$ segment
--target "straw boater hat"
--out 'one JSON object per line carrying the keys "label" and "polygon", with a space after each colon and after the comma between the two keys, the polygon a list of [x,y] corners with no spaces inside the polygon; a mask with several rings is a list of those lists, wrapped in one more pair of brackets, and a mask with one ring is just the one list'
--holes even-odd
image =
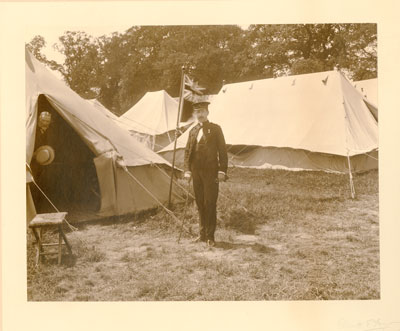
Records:
{"label": "straw boater hat", "polygon": [[42,145],[44,146],[41,146],[36,150],[35,155],[36,162],[41,165],[48,165],[53,162],[53,161],[55,157],[55,153],[54,149],[50,146],[46,145]]}

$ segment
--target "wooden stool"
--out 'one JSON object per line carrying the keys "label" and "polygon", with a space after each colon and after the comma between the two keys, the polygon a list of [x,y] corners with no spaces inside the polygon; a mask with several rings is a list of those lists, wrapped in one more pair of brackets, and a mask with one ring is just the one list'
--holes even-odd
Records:
{"label": "wooden stool", "polygon": [[[29,226],[31,228],[36,239],[36,267],[39,264],[41,256],[51,254],[58,254],[58,264],[62,263],[61,262],[62,252],[62,239],[63,239],[68,250],[70,255],[72,255],[72,250],[67,238],[62,229],[62,225],[68,212],[62,212],[58,213],[52,213],[38,214],[30,221]],[[43,228],[55,227],[56,225],[58,229],[59,237],[58,243],[42,243],[42,232]],[[43,249],[46,246],[58,246],[58,252],[51,252],[45,253]]]}

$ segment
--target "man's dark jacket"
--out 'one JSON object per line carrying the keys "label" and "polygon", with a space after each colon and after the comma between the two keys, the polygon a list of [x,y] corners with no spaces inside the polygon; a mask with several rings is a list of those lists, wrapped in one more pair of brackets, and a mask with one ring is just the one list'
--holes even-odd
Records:
{"label": "man's dark jacket", "polygon": [[218,171],[227,172],[228,161],[225,140],[220,126],[216,124],[207,121],[203,123],[203,136],[199,142],[197,142],[197,136],[201,128],[200,123],[191,129],[185,150],[184,163],[184,171],[193,171],[193,163],[195,152],[201,147],[203,151],[202,156],[204,158],[203,162],[205,170],[217,174]]}

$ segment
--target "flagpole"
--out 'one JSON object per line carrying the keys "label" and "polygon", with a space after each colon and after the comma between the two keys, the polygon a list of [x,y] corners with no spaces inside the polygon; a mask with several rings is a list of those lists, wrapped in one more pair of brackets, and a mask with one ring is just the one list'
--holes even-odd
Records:
{"label": "flagpole", "polygon": [[173,154],[172,165],[172,169],[170,183],[169,192],[168,203],[168,207],[172,206],[171,205],[171,201],[172,191],[174,172],[175,164],[176,148],[178,135],[180,118],[181,113],[181,109],[183,105],[183,95],[185,80],[185,68],[186,67],[182,66],[181,80],[180,93],[178,110],[176,127],[174,145]]}

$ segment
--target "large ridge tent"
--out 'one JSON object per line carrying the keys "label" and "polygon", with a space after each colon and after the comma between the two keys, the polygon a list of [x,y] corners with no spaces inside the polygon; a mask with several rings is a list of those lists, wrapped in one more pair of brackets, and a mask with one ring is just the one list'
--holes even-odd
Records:
{"label": "large ridge tent", "polygon": [[159,150],[172,142],[175,136],[175,132],[178,112],[179,103],[165,91],[161,90],[162,91],[148,92],[131,108],[122,115],[121,114],[120,119],[133,135],[139,140],[155,151]]}
{"label": "large ridge tent", "polygon": [[[48,144],[55,150],[55,158],[51,164],[42,166],[40,176],[33,175],[35,181],[58,208],[65,211],[77,210],[84,211],[89,210],[102,216],[112,216],[136,212],[152,208],[168,200],[169,186],[169,177],[162,167],[170,168],[169,163],[155,153],[138,142],[128,133],[69,88],[28,52],[26,52],[26,155],[27,169],[27,183],[32,183],[31,169],[34,165],[33,154],[38,147],[35,143],[37,131],[38,115],[44,109],[52,114],[52,122],[48,130]],[[27,195],[28,219],[37,211],[44,212],[55,211],[46,206],[46,201],[38,190],[34,193],[36,186],[27,184]],[[180,199],[177,193],[173,192],[174,200]]]}
{"label": "large ridge tent", "polygon": [[[209,120],[222,126],[230,157],[230,165],[266,168],[279,168],[295,170],[321,170],[335,172],[349,172],[349,162],[353,171],[364,171],[378,167],[378,124],[365,102],[363,97],[339,71],[324,72],[251,81],[224,85],[209,107],[210,111]],[[177,166],[182,164],[183,152],[188,136],[187,132],[177,140]],[[173,143],[158,152],[168,160],[172,159]]]}

